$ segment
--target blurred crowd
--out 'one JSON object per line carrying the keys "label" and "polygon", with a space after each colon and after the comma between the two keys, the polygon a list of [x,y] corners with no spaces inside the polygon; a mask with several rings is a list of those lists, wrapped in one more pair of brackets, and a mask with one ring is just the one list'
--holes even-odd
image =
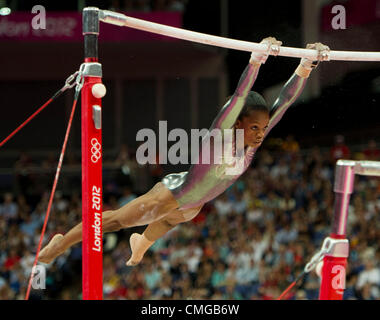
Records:
{"label": "blurred crowd", "polygon": [[[334,165],[337,158],[380,160],[380,153],[373,139],[361,150],[354,150],[345,144],[344,136],[337,136],[331,148],[302,150],[294,138],[290,136],[285,139],[269,139],[257,154],[250,169],[222,195],[206,205],[197,217],[191,221],[177,226],[155,243],[137,267],[126,267],[125,263],[130,256],[129,237],[132,232],[142,232],[144,227],[128,229],[104,235],[104,299],[253,299],[268,300],[277,298],[302,271],[305,265],[320,248],[325,237],[329,235],[333,214],[334,195],[333,191]],[[3,194],[0,204],[0,299],[23,299],[38,243],[49,196],[49,182],[44,185],[42,173],[29,178],[27,171],[21,180],[16,178],[16,191]],[[357,176],[350,204],[347,231],[350,246],[344,299],[380,300],[380,184],[378,178]],[[148,190],[164,173],[159,166],[140,166],[134,160],[133,152],[124,146],[116,159],[104,163],[118,168],[118,175],[110,175],[111,170],[104,170],[104,210],[116,209]],[[81,299],[81,246],[77,245],[46,267],[46,290],[32,290],[32,299]],[[66,191],[58,185],[43,244],[57,233],[64,233],[81,220],[80,179],[66,183],[73,187]],[[318,299],[319,277],[312,271],[301,280],[286,298],[291,299]],[[17,174],[27,167],[26,155],[16,163]],[[47,159],[42,165],[55,167],[56,161]],[[39,193],[29,196],[37,188]],[[72,159],[71,166],[79,165]]]}

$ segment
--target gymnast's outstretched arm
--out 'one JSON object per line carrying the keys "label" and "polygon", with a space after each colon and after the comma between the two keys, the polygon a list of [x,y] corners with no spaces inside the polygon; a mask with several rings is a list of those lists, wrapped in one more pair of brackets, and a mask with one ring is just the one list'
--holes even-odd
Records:
{"label": "gymnast's outstretched arm", "polygon": [[[311,61],[305,58],[302,58],[299,65],[294,73],[286,83],[282,89],[278,97],[275,101],[271,108],[270,113],[270,121],[267,129],[265,135],[266,136],[270,131],[280,120],[283,116],[286,111],[297,99],[301,94],[306,84],[308,78],[311,72],[317,65],[314,61]],[[313,44],[308,44],[306,48],[312,49],[316,49],[320,52],[325,51],[330,49],[328,47],[320,43]]]}
{"label": "gymnast's outstretched arm", "polygon": [[[211,126],[210,130],[216,128],[223,129],[227,129],[232,128],[236,121],[245,103],[247,97],[257,77],[261,64],[265,63],[268,56],[268,54],[261,54],[253,52],[250,59],[249,63],[246,67],[241,76],[239,82],[235,91],[231,98],[227,102],[222,108],[216,117]],[[265,43],[269,46],[273,44],[282,44],[274,38],[269,37],[262,40],[261,43]]]}
{"label": "gymnast's outstretched arm", "polygon": [[290,78],[286,83],[282,89],[278,97],[275,101],[270,110],[270,120],[268,125],[268,129],[266,130],[265,135],[266,136],[274,126],[278,123],[285,113],[290,106],[295,102],[302,92],[305,86],[307,81],[307,77],[303,77],[299,75],[296,71]]}
{"label": "gymnast's outstretched arm", "polygon": [[257,77],[261,64],[254,61],[250,61],[250,63],[246,67],[241,76],[237,87],[233,95],[222,108],[216,117],[210,129],[218,128],[223,129],[227,129],[232,128],[238,117],[245,103],[247,96],[253,85]]}

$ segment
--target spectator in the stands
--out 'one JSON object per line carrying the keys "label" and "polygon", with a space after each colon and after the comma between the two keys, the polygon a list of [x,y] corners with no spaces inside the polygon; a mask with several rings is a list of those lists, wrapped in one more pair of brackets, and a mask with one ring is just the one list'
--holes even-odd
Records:
{"label": "spectator in the stands", "polygon": [[3,220],[7,222],[10,220],[14,220],[17,218],[18,212],[18,206],[16,202],[14,200],[13,194],[11,193],[5,193],[4,196],[4,200],[2,204],[0,206],[0,216],[3,216],[5,220]]}
{"label": "spectator in the stands", "polygon": [[340,159],[349,159],[351,154],[351,152],[349,148],[345,143],[345,139],[343,135],[338,135],[336,136],[335,137],[335,142],[333,146],[331,147],[330,152],[330,160],[331,160],[334,165],[336,161]]}
{"label": "spectator in the stands", "polygon": [[363,152],[365,160],[378,161],[380,160],[380,150],[377,146],[376,140],[372,139],[368,142],[367,148],[364,149]]}

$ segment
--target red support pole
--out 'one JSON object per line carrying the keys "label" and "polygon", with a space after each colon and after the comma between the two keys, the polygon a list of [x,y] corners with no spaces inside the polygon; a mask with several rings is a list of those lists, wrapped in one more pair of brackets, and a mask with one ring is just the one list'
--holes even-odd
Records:
{"label": "red support pole", "polygon": [[82,90],[82,198],[83,232],[83,299],[95,300],[102,299],[102,197],[102,130],[95,128],[93,116],[94,111],[93,106],[97,106],[99,111],[101,107],[101,100],[94,97],[91,92],[92,86],[96,83],[101,83],[101,78],[98,78],[89,76],[84,78],[84,84]]}
{"label": "red support pole", "polygon": [[346,271],[346,267],[349,249],[348,239],[346,239],[346,230],[348,210],[351,193],[352,195],[355,174],[354,167],[354,163],[349,161],[338,161],[336,166],[334,190],[335,194],[334,221],[330,241],[334,243],[330,251],[324,256],[321,274],[321,282],[319,300],[342,300],[345,287]]}
{"label": "red support pole", "polygon": [[344,292],[345,286],[345,282],[346,274],[345,272],[346,268],[347,258],[341,258],[331,257],[325,256],[323,261],[322,276],[322,280],[320,289],[320,293],[319,300],[342,300]]}
{"label": "red support pole", "polygon": [[321,275],[320,300],[342,300],[345,288],[346,268],[347,260],[349,253],[349,243],[346,237],[346,231],[348,208],[351,195],[353,191],[355,174],[370,176],[380,176],[380,162],[376,161],[366,161],[338,160],[336,166],[334,189],[335,195],[334,220],[331,236],[325,239],[324,245],[328,248],[324,257]]}
{"label": "red support pole", "polygon": [[[325,255],[323,261],[323,265],[321,273],[322,277],[320,288],[319,300],[342,300],[344,294],[346,275],[346,268],[348,252],[348,242],[336,245],[334,252]],[[332,234],[330,236],[331,239],[340,240],[345,238]]]}
{"label": "red support pole", "polygon": [[82,229],[83,233],[82,250],[82,268],[83,300],[101,300],[103,297],[103,267],[102,263],[103,257],[102,234],[102,140],[101,113],[101,99],[105,93],[105,89],[101,82],[102,72],[97,56],[98,16],[99,10],[96,8],[85,8],[83,14],[83,28],[85,39],[85,63],[81,65],[81,70],[84,81],[82,91],[82,115],[81,119],[82,125]]}

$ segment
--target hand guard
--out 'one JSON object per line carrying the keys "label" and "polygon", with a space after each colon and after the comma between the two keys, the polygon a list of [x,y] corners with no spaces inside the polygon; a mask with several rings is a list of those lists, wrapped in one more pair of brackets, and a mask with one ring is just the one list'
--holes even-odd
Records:
{"label": "hand guard", "polygon": [[315,43],[313,44],[307,44],[307,49],[314,49],[318,50],[318,56],[317,60],[313,61],[307,58],[302,58],[300,63],[304,68],[308,70],[312,70],[317,67],[320,61],[325,61],[329,60],[329,53],[330,49],[328,46],[324,45],[321,43]]}
{"label": "hand guard", "polygon": [[281,46],[282,42],[277,40],[273,37],[268,37],[259,42],[262,44],[266,44],[267,46],[267,51],[266,53],[252,52],[250,60],[251,64],[253,62],[264,64],[270,54],[275,55],[279,54],[279,47]]}

